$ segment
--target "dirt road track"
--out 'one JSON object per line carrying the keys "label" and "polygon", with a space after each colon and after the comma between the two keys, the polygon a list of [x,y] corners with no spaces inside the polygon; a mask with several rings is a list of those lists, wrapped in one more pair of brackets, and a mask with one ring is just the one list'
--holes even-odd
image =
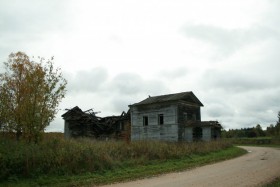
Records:
{"label": "dirt road track", "polygon": [[182,172],[174,173],[167,174],[156,177],[134,181],[125,183],[121,183],[104,186],[105,187],[185,187],[194,186],[198,187],[202,186],[213,187],[231,187],[254,186],[261,186],[269,182],[275,178],[280,176],[280,149],[275,148],[253,147],[249,147],[241,147],[248,151],[248,154],[231,160],[221,162],[214,164],[208,165],[190,170]]}

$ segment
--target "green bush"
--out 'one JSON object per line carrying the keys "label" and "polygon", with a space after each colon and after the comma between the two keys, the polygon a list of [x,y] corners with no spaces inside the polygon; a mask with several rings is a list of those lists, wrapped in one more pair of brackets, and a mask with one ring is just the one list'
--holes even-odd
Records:
{"label": "green bush", "polygon": [[232,145],[226,141],[201,142],[191,143],[174,143],[166,142],[146,141],[132,142],[128,145],[126,142],[106,141],[98,141],[87,139],[71,139],[67,140],[62,138],[49,138],[38,144],[21,142],[5,139],[1,140],[0,149],[0,181],[11,180],[16,180],[20,178],[32,178],[41,176],[56,175],[70,175],[91,172],[101,172],[124,166],[144,165],[149,163],[150,161],[171,159],[184,157],[193,155],[194,154],[203,154],[227,148]]}

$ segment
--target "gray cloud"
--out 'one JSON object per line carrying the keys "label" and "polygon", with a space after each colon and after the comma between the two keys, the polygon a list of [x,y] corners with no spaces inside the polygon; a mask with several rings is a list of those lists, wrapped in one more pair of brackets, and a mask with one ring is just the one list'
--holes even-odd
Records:
{"label": "gray cloud", "polygon": [[0,27],[0,58],[6,57],[12,52],[22,51],[27,51],[31,46],[37,42],[41,43],[40,42],[50,35],[56,34],[57,35],[64,32],[65,33],[70,26],[69,21],[67,18],[70,12],[66,7],[65,1],[54,2],[56,1],[41,1],[31,0],[27,2],[18,0],[9,1],[1,2],[0,10],[1,14]]}
{"label": "gray cloud", "polygon": [[143,85],[143,81],[141,77],[139,75],[130,73],[122,73],[116,76],[115,76],[111,83],[110,87],[114,90],[120,93],[127,95],[131,95],[137,93],[139,93],[141,90]]}
{"label": "gray cloud", "polygon": [[86,71],[78,71],[76,74],[64,73],[68,83],[67,89],[69,93],[74,92],[74,93],[93,92],[93,93],[96,92],[100,91],[105,84],[108,79],[108,73],[106,69],[99,67],[100,68],[96,68]]}
{"label": "gray cloud", "polygon": [[225,103],[210,103],[210,104],[206,106],[207,110],[207,114],[209,118],[213,120],[217,120],[225,116],[229,116],[229,117],[234,115],[234,111],[231,106],[227,103],[223,102]]}
{"label": "gray cloud", "polygon": [[205,89],[205,93],[203,98],[205,106],[203,110],[203,118],[209,120],[213,119],[221,121],[226,128],[242,128],[254,126],[257,124],[262,124],[263,126],[267,126],[270,124],[275,124],[277,113],[279,111],[280,97],[279,99],[280,87],[275,87],[260,89],[254,89],[242,90],[242,92],[237,90],[231,91],[222,87],[219,89]]}
{"label": "gray cloud", "polygon": [[233,71],[229,71],[225,70],[221,71],[215,70],[208,70],[202,78],[203,85],[208,89],[222,89],[229,92],[246,92],[256,90],[260,90],[268,88],[275,86],[275,82],[274,80],[264,79],[264,77],[260,75],[261,76],[256,76],[252,75],[248,72],[247,74],[241,72]]}
{"label": "gray cloud", "polygon": [[131,95],[140,94],[144,93],[154,95],[159,94],[168,90],[166,85],[161,81],[157,80],[144,80],[140,75],[129,73],[122,73],[114,77],[114,78],[111,83],[111,88],[119,93],[127,95]]}
{"label": "gray cloud", "polygon": [[279,40],[280,38],[280,31],[277,29],[261,26],[256,26],[249,29],[226,29],[219,27],[208,25],[193,25],[189,24],[184,26],[180,31],[186,35],[186,37],[196,39],[207,43],[215,47],[219,54],[223,54],[225,56],[231,55],[233,53],[241,49],[245,46],[251,45],[255,45],[259,43],[273,38]]}
{"label": "gray cloud", "polygon": [[241,110],[248,111],[247,113],[252,115],[260,113],[265,113],[263,112],[268,111],[273,110],[271,111],[279,110],[280,98],[279,99],[280,88],[278,87],[279,88],[274,88],[261,90],[257,92],[249,92],[243,95],[242,96],[243,102],[240,104],[243,106]]}
{"label": "gray cloud", "polygon": [[[205,105],[204,109],[203,118],[209,120],[213,119],[221,121],[226,128],[240,128],[251,127],[260,124],[264,127],[271,124],[275,124],[277,113],[279,110],[280,99],[279,95],[280,91],[280,86],[277,80],[280,80],[280,75],[276,71],[277,67],[276,62],[279,55],[272,47],[270,53],[263,52],[266,55],[252,63],[245,64],[239,68],[215,69],[206,70],[204,74],[200,78],[200,91],[203,91],[203,101]],[[263,60],[267,58],[267,62]]]}
{"label": "gray cloud", "polygon": [[150,95],[156,95],[169,93],[168,85],[165,85],[163,81],[156,80],[150,79],[146,80],[141,77],[140,75],[129,73],[121,73],[112,79],[112,80],[108,86],[112,90],[111,95],[111,100],[112,106],[115,111],[118,110],[123,109],[121,110],[126,110],[128,105],[131,104],[138,102],[144,99]]}

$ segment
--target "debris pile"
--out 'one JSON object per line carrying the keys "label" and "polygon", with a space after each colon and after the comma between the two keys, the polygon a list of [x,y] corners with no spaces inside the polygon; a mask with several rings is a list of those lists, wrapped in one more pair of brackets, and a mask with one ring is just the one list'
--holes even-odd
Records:
{"label": "debris pile", "polygon": [[124,121],[130,121],[129,111],[128,113],[123,112],[120,116],[116,116],[100,117],[96,116],[97,112],[95,112],[91,109],[86,111],[83,111],[77,106],[71,109],[70,109],[65,113],[62,116],[65,121],[65,136],[68,137],[75,137],[73,138],[82,137],[89,137],[98,139],[115,138],[120,137],[118,136],[122,133],[121,131],[123,130],[121,126]]}

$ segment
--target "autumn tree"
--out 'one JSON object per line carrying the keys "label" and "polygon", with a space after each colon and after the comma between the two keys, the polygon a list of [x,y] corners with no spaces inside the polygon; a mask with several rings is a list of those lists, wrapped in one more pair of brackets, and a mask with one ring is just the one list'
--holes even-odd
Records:
{"label": "autumn tree", "polygon": [[5,130],[15,132],[18,140],[22,136],[28,140],[37,142],[39,139],[41,134],[54,118],[58,110],[58,105],[65,95],[67,81],[62,76],[60,69],[56,69],[53,64],[54,58],[52,57],[50,61],[38,56],[37,61],[31,60],[24,52],[10,53],[7,63],[4,61],[5,72],[0,74],[0,126]]}

